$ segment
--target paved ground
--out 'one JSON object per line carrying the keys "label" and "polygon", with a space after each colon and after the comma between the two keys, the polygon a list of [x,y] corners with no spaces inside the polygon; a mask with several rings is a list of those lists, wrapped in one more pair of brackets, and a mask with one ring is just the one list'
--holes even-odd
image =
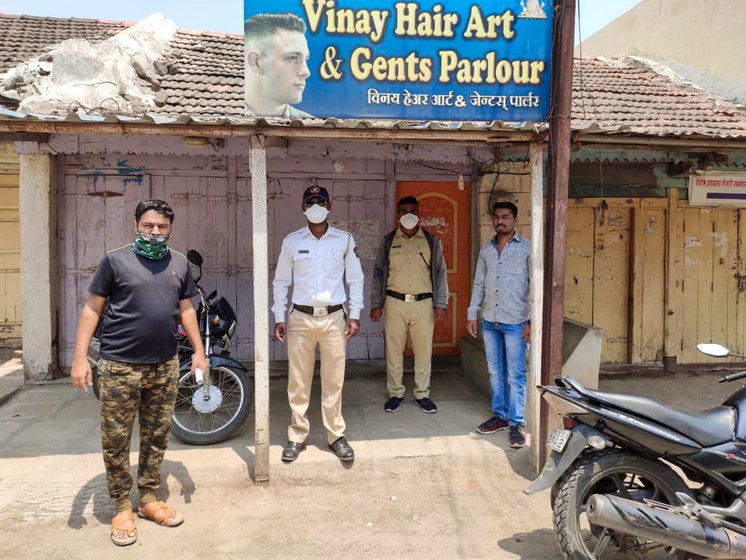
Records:
{"label": "paved ground", "polygon": [[0,347],[0,405],[9,399],[24,387],[24,378],[21,360],[21,351]]}
{"label": "paved ground", "polygon": [[[138,543],[126,549],[117,549],[107,540],[112,509],[108,500],[100,451],[97,402],[92,395],[75,392],[67,382],[24,388],[0,406],[0,558],[163,558],[310,558],[341,559],[558,558],[547,493],[527,498],[521,490],[534,475],[529,468],[528,449],[518,451],[508,448],[505,432],[483,437],[474,432],[475,426],[489,415],[487,399],[450,367],[434,374],[432,396],[440,408],[438,415],[423,415],[408,396],[405,406],[394,415],[383,412],[385,378],[380,375],[355,376],[346,383],[344,407],[349,437],[358,455],[353,465],[346,469],[326,448],[315,391],[309,447],[291,466],[279,461],[289,414],[282,379],[273,379],[271,389],[271,484],[265,488],[253,485],[253,414],[235,437],[221,445],[198,448],[173,442],[166,456],[161,496],[184,513],[187,520],[181,528],[165,529],[140,521]],[[683,409],[705,408],[720,403],[730,391],[710,376],[681,375],[664,378],[626,378],[601,382],[603,389],[648,394]],[[0,382],[19,368],[8,362],[0,371]]]}

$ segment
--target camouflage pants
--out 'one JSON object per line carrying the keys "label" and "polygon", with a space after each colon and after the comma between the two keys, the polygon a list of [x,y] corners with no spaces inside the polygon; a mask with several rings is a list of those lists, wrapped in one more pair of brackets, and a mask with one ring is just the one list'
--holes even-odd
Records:
{"label": "camouflage pants", "polygon": [[98,364],[100,397],[100,415],[103,455],[106,471],[108,488],[111,499],[116,501],[131,494],[132,484],[129,455],[135,414],[139,415],[140,438],[139,461],[137,485],[140,490],[157,490],[160,484],[160,469],[167,445],[178,385],[179,359],[175,356],[168,361],[155,364],[131,364],[101,359]]}

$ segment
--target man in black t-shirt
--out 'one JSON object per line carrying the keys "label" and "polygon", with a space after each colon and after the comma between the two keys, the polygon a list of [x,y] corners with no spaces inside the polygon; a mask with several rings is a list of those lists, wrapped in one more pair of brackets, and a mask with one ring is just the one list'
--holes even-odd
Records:
{"label": "man in black t-shirt", "polygon": [[137,237],[134,243],[109,252],[102,260],[89,287],[90,294],[81,312],[77,330],[71,375],[73,386],[87,392],[87,386],[92,384],[92,373],[87,358],[87,349],[103,313],[99,369],[102,445],[109,493],[118,511],[112,520],[111,541],[120,546],[135,543],[137,536],[131,498],[132,482],[129,459],[130,443],[135,414],[139,414],[140,444],[138,476],[139,504],[137,515],[169,528],[181,524],[183,516],[165,503],[156,500],[155,494],[160,484],[160,468],[166,448],[178,384],[177,325],[181,322],[195,351],[192,362],[192,374],[198,368],[205,371],[207,363],[191,298],[198,294],[185,256],[167,247],[174,214],[166,202],[154,199],[140,202],[135,211],[135,226]]}

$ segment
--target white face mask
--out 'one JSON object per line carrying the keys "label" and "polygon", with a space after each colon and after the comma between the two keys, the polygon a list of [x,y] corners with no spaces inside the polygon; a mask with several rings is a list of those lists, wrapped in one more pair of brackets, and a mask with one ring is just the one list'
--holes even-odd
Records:
{"label": "white face mask", "polygon": [[307,208],[304,213],[310,223],[317,224],[322,223],[327,217],[329,210],[325,207],[324,207],[314,204]]}
{"label": "white face mask", "polygon": [[410,230],[415,228],[419,223],[419,218],[417,215],[410,213],[404,215],[399,219],[399,223],[406,229]]}

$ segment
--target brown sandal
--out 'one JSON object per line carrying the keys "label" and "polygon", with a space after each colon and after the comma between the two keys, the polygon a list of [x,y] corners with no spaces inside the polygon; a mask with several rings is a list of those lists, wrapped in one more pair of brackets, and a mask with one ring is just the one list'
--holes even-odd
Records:
{"label": "brown sandal", "polygon": [[110,537],[112,542],[118,546],[126,546],[134,543],[137,539],[137,529],[135,524],[134,512],[130,509],[120,512],[112,518],[111,527],[111,533]]}
{"label": "brown sandal", "polygon": [[163,502],[157,500],[138,506],[137,515],[142,518],[150,520],[161,526],[168,527],[174,527],[180,525],[184,520],[183,515],[178,512]]}

